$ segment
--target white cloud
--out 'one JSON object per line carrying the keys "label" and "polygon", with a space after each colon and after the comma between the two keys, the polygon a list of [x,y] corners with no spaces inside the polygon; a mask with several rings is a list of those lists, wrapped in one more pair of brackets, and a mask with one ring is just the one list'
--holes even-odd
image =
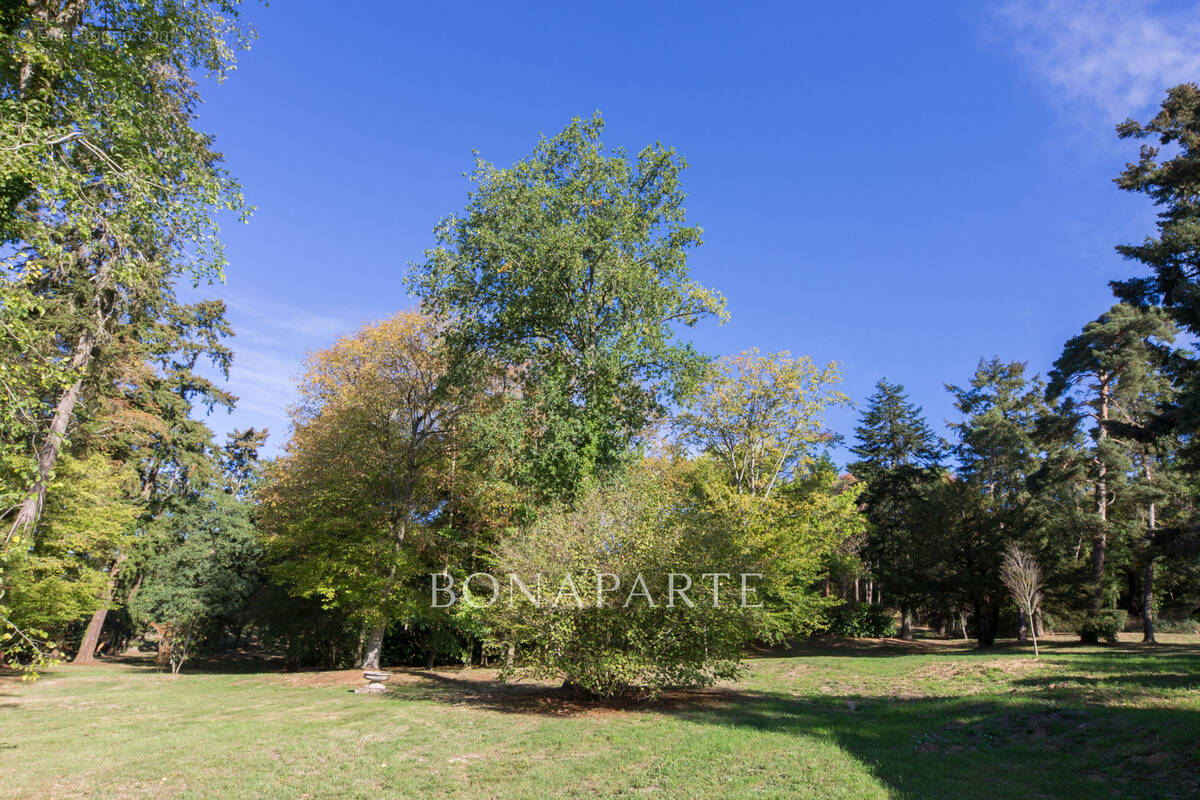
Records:
{"label": "white cloud", "polygon": [[219,413],[204,417],[220,438],[234,428],[267,427],[271,433],[266,449],[268,456],[277,453],[287,438],[289,431],[288,408],[296,399],[294,380],[302,369],[307,352],[328,346],[339,336],[357,329],[362,321],[271,301],[241,297],[227,300],[229,321],[236,335],[228,344],[234,349],[234,360],[227,383],[218,377],[223,386],[239,398],[236,408],[231,414]]}
{"label": "white cloud", "polygon": [[1054,100],[1070,110],[1102,115],[1108,123],[1147,116],[1163,98],[1166,89],[1183,82],[1200,81],[1200,5],[1168,6],[1143,0],[1053,0],[1039,3],[1028,0],[1010,0],[997,6],[988,16],[986,35],[1011,50],[1031,79],[1049,92]]}

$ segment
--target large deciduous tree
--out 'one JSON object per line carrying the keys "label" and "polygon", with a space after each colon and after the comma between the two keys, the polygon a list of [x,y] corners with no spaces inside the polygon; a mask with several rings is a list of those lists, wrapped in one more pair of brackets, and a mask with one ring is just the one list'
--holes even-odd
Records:
{"label": "large deciduous tree", "polygon": [[0,309],[5,328],[20,330],[33,349],[21,356],[29,364],[60,364],[64,377],[53,382],[54,394],[19,401],[22,428],[33,435],[20,443],[5,442],[9,456],[26,458],[25,479],[10,510],[7,537],[34,524],[41,512],[52,474],[96,361],[118,334],[118,329],[158,318],[172,302],[173,282],[183,275],[197,282],[219,277],[225,264],[213,216],[221,208],[245,211],[238,187],[226,172],[211,137],[193,127],[199,97],[194,73],[204,70],[220,80],[233,65],[232,50],[244,37],[235,23],[235,0],[64,0],[46,2],[7,3],[0,25],[0,234],[5,302]]}
{"label": "large deciduous tree", "polygon": [[554,137],[542,140],[531,155],[504,169],[478,159],[471,177],[476,186],[464,213],[444,220],[436,229],[438,244],[409,278],[430,313],[447,322],[457,378],[473,377],[481,361],[500,371],[514,371],[526,413],[521,481],[546,497],[570,499],[587,478],[618,468],[667,399],[682,399],[701,377],[707,359],[677,338],[677,328],[725,311],[723,298],[689,279],[686,255],[701,242],[701,229],[686,223],[680,177],[686,162],[671,149],[655,143],[630,160],[621,149],[607,154],[601,141],[603,122],[599,114],[588,120],[577,119]]}
{"label": "large deciduous tree", "polygon": [[429,527],[444,503],[456,426],[467,405],[454,390],[443,385],[446,369],[437,322],[416,312],[403,312],[364,328],[311,355],[299,384],[300,399],[292,412],[293,436],[261,492],[261,522],[277,577],[299,595],[317,598],[352,615],[370,633],[362,666],[377,668],[388,623],[415,618],[424,599],[416,580],[439,565]]}

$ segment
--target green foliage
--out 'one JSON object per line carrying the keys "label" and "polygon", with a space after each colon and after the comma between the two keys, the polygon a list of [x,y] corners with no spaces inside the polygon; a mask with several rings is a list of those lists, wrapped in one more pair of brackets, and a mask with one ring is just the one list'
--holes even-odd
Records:
{"label": "green foliage", "polygon": [[225,262],[216,222],[218,211],[230,210],[244,218],[248,211],[210,136],[195,129],[198,70],[220,79],[233,65],[232,48],[244,43],[233,0],[98,0],[94,2],[12,4],[11,24],[0,29],[0,153],[0,289],[6,333],[15,330],[19,357],[5,363],[4,382],[17,388],[12,413],[0,413],[0,457],[4,461],[0,495],[15,512],[6,519],[11,532],[32,528],[41,512],[59,453],[85,411],[101,404],[80,402],[84,396],[113,383],[105,368],[130,366],[122,357],[130,344],[152,340],[181,307],[173,294],[179,278],[199,282],[221,278]]}
{"label": "green foliage", "polygon": [[1029,528],[1030,476],[1038,469],[1041,452],[1035,436],[1038,421],[1045,414],[1044,385],[1040,378],[1027,379],[1023,362],[1005,362],[995,358],[981,360],[968,387],[947,386],[955,398],[955,405],[964,417],[952,426],[960,437],[953,450],[960,464],[958,485],[943,485],[931,513],[945,521],[946,535],[939,544],[939,578],[948,592],[973,609],[980,644],[989,646],[995,639],[1000,604],[1005,596],[999,574],[1003,550],[1008,541],[1019,540]]}
{"label": "green foliage", "polygon": [[650,421],[662,413],[664,401],[685,398],[701,376],[708,359],[677,339],[677,324],[692,325],[705,316],[725,314],[722,297],[688,279],[687,251],[700,244],[701,229],[686,224],[680,178],[685,162],[672,150],[659,144],[644,148],[633,161],[621,150],[606,156],[600,137],[604,123],[598,114],[589,120],[576,119],[558,135],[542,140],[530,156],[505,169],[478,159],[471,177],[476,185],[464,214],[445,219],[435,230],[438,243],[410,278],[410,285],[431,313],[448,323],[447,337],[456,353],[455,378],[469,383],[482,374],[512,374],[520,388],[524,449],[519,459],[520,479],[546,496],[570,499],[588,477],[605,475],[622,464]]}
{"label": "green foliage", "polygon": [[681,444],[711,456],[720,463],[738,492],[768,498],[776,487],[795,478],[826,447],[839,438],[824,426],[824,414],[828,408],[849,403],[849,399],[836,388],[842,379],[836,362],[819,368],[808,357],[792,357],[787,351],[761,356],[755,348],[718,361],[690,403],[675,416],[674,426]]}
{"label": "green foliage", "polygon": [[862,552],[880,589],[886,591],[890,602],[912,608],[930,594],[928,547],[926,539],[935,534],[930,525],[933,521],[924,506],[944,471],[941,465],[946,445],[930,429],[919,408],[909,402],[902,386],[881,379],[870,397],[856,430],[856,443],[850,450],[859,459],[849,466],[851,473],[866,485],[862,497],[870,527]]}
{"label": "green foliage", "polygon": [[820,628],[823,603],[817,592],[817,586],[831,558],[841,551],[845,543],[860,539],[866,530],[866,520],[861,511],[861,486],[841,479],[829,459],[821,459],[807,466],[768,498],[753,498],[742,495],[711,493],[712,510],[720,524],[734,532],[743,551],[754,559],[763,575],[759,592],[764,604],[758,636],[765,641],[791,640],[814,632]]}
{"label": "green foliage", "polygon": [[[1193,335],[1200,334],[1200,277],[1195,266],[1200,258],[1200,206],[1195,202],[1200,186],[1200,86],[1188,82],[1169,89],[1159,112],[1145,124],[1129,119],[1116,128],[1121,138],[1156,142],[1142,144],[1137,161],[1129,164],[1115,181],[1122,190],[1146,195],[1157,207],[1156,236],[1148,236],[1139,244],[1120,245],[1115,249],[1125,258],[1143,263],[1152,274],[1111,283],[1117,297],[1135,305],[1157,305],[1164,309],[1181,328]],[[1200,428],[1200,373],[1193,353],[1175,352],[1172,370],[1181,390],[1179,399],[1162,410],[1159,420],[1175,429],[1188,443],[1189,467],[1193,472],[1200,463],[1195,434]]]}
{"label": "green foliage", "polygon": [[1128,620],[1128,614],[1124,610],[1116,609],[1102,609],[1098,611],[1090,612],[1083,621],[1078,631],[1082,642],[1095,644],[1100,641],[1114,643],[1118,641],[1118,633],[1124,630]]}
{"label": "green foliage", "polygon": [[[669,463],[640,469],[618,484],[585,491],[574,508],[551,506],[535,522],[506,534],[498,545],[494,574],[505,576],[512,572],[531,588],[540,574],[543,588],[540,607],[510,585],[502,586],[502,599],[488,608],[486,617],[497,649],[515,648],[518,658],[505,674],[566,678],[567,682],[593,694],[609,696],[636,691],[656,693],[669,686],[702,686],[736,675],[742,649],[753,633],[757,610],[741,607],[740,573],[756,571],[726,527],[716,523],[683,483],[673,480]],[[691,576],[690,604],[669,594],[671,572]],[[700,577],[706,572],[732,575],[716,583]]]}
{"label": "green foliage", "polygon": [[230,494],[217,491],[203,494],[152,524],[146,536],[156,545],[156,551],[144,568],[144,583],[130,605],[135,618],[155,625],[159,631],[161,648],[166,644],[172,671],[177,673],[202,636],[206,625],[244,616],[247,603],[259,588],[262,578],[262,547],[249,519],[249,507]]}
{"label": "green foliage", "polygon": [[864,637],[875,638],[896,636],[896,624],[893,612],[889,609],[878,605],[855,601],[846,601],[828,607],[824,610],[825,622],[822,632],[834,635],[855,638]]}
{"label": "green foliage", "polygon": [[110,569],[123,548],[127,547],[141,508],[127,498],[131,472],[96,453],[83,460],[64,455],[60,462],[44,516],[31,537],[15,536],[5,574],[10,619],[20,627],[44,632],[60,646],[69,626],[100,608],[108,585]]}

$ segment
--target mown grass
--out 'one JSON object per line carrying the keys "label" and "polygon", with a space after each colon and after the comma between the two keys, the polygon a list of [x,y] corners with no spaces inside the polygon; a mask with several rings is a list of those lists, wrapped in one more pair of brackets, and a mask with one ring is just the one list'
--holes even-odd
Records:
{"label": "mown grass", "polygon": [[357,672],[283,674],[218,666],[173,678],[138,663],[57,669],[35,684],[0,681],[0,797],[364,798],[433,796],[499,798],[613,796],[861,798],[951,798],[1196,797],[1200,790],[1200,638],[1176,634],[1154,649],[1128,644],[1085,648],[1064,638],[1048,642],[1036,662],[1024,645],[1010,644],[985,653],[956,643],[817,642],[790,653],[749,658],[744,680],[709,691],[670,694],[651,704],[602,704],[564,698],[554,686],[498,684],[489,670],[402,671],[388,696],[351,694],[362,678]]}

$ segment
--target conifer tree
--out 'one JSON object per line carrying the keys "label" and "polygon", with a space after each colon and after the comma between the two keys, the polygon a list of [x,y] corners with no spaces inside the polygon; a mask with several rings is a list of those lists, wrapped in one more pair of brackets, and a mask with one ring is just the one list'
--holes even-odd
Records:
{"label": "conifer tree", "polygon": [[979,645],[990,646],[995,640],[1000,600],[1004,597],[999,572],[1003,549],[1010,541],[1020,541],[1027,531],[1028,480],[1038,467],[1040,452],[1035,436],[1037,422],[1044,412],[1044,384],[1039,378],[1027,379],[1025,362],[1003,362],[997,357],[981,360],[969,387],[947,385],[964,420],[952,426],[960,437],[953,450],[958,462],[963,491],[952,493],[958,503],[966,504],[954,515],[964,521],[953,529],[949,563],[955,565],[950,578],[958,593],[973,607]]}
{"label": "conifer tree", "polygon": [[857,444],[850,449],[860,460],[849,466],[853,476],[866,483],[863,499],[871,525],[866,550],[873,573],[882,590],[886,590],[900,607],[903,619],[902,636],[911,637],[911,610],[928,586],[921,576],[923,551],[920,539],[925,518],[918,510],[931,483],[941,475],[945,445],[930,429],[919,408],[909,401],[902,386],[881,379],[869,399],[859,425],[855,429]]}
{"label": "conifer tree", "polygon": [[[1095,614],[1105,606],[1107,589],[1105,561],[1110,537],[1115,531],[1109,512],[1119,495],[1140,482],[1139,471],[1154,475],[1148,448],[1152,443],[1148,428],[1155,401],[1162,400],[1167,381],[1155,365],[1162,363],[1165,350],[1175,339],[1175,326],[1162,310],[1118,303],[1068,341],[1048,377],[1047,400],[1052,402],[1067,395],[1066,413],[1079,421],[1089,420],[1094,424],[1090,432],[1094,445],[1086,462],[1093,493],[1091,560],[1092,565],[1090,610]],[[1145,440],[1142,447],[1136,444],[1137,437]]]}

